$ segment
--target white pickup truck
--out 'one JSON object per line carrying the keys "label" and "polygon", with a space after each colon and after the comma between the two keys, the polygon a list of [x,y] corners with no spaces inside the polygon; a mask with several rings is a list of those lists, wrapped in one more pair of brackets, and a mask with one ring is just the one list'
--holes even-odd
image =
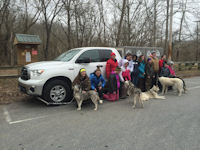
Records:
{"label": "white pickup truck", "polygon": [[21,91],[29,95],[33,95],[41,98],[47,102],[57,104],[62,103],[66,103],[72,99],[72,83],[81,68],[86,68],[88,75],[94,71],[98,65],[102,65],[102,73],[105,78],[105,70],[106,62],[110,57],[111,52],[114,52],[116,54],[116,58],[118,61],[122,58],[115,48],[101,47],[84,47],[82,48],[78,48],[70,50],[62,54],[53,61],[45,61],[33,63],[27,65],[23,67],[21,71],[21,75],[18,80],[18,84]]}

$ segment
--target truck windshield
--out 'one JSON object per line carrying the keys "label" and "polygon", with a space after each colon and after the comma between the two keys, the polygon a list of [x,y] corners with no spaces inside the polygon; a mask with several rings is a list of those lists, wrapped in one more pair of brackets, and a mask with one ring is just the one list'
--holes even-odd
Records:
{"label": "truck windshield", "polygon": [[71,60],[77,53],[81,51],[81,49],[72,49],[74,50],[70,50],[64,53],[63,53],[54,60],[56,61],[65,61],[66,62]]}

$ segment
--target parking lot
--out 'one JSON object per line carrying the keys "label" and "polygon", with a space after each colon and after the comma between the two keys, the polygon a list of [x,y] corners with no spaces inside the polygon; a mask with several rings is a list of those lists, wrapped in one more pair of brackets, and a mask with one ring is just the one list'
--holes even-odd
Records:
{"label": "parking lot", "polygon": [[179,97],[172,91],[166,95],[166,100],[151,100],[144,103],[144,109],[133,109],[129,101],[131,98],[120,100],[116,102],[105,102],[99,106],[98,112],[93,110],[94,107],[92,103],[83,104],[81,111],[77,111],[74,103],[68,105],[56,106],[47,106],[43,103],[31,97],[27,101],[17,102],[7,105],[0,105],[0,150],[67,150],[65,149],[74,150],[105,150],[109,149],[114,150],[124,150],[128,149],[145,150],[197,150],[200,146],[200,130],[199,126],[200,122],[200,99],[200,77],[194,77],[185,79],[189,92]]}

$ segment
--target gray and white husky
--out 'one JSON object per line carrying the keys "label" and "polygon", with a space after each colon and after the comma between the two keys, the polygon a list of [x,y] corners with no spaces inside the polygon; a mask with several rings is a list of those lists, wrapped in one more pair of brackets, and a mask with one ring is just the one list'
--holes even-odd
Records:
{"label": "gray and white husky", "polygon": [[136,108],[136,106],[139,106],[141,108],[145,107],[143,106],[143,102],[141,98],[141,93],[142,93],[140,89],[139,88],[135,88],[134,84],[130,81],[125,81],[124,86],[126,87],[127,91],[127,95],[132,96],[133,96],[133,106],[131,107]]}
{"label": "gray and white husky", "polygon": [[94,110],[97,110],[98,106],[98,102],[101,103],[103,103],[102,99],[101,101],[100,99],[97,92],[93,90],[87,91],[85,92],[87,93],[82,93],[82,91],[79,85],[75,85],[73,88],[73,94],[75,99],[76,99],[78,107],[77,110],[81,110],[81,106],[83,101],[90,99],[91,99],[95,106]]}

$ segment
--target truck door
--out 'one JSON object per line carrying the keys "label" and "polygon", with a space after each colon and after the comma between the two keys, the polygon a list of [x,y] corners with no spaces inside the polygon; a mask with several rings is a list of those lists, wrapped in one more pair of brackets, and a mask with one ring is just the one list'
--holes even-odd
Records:
{"label": "truck door", "polygon": [[82,53],[78,58],[75,63],[74,69],[75,67],[74,76],[76,77],[78,73],[81,68],[85,68],[88,76],[90,75],[90,73],[94,72],[97,67],[95,66],[100,65],[101,65],[99,51],[95,49],[90,49],[92,50],[88,50]]}

